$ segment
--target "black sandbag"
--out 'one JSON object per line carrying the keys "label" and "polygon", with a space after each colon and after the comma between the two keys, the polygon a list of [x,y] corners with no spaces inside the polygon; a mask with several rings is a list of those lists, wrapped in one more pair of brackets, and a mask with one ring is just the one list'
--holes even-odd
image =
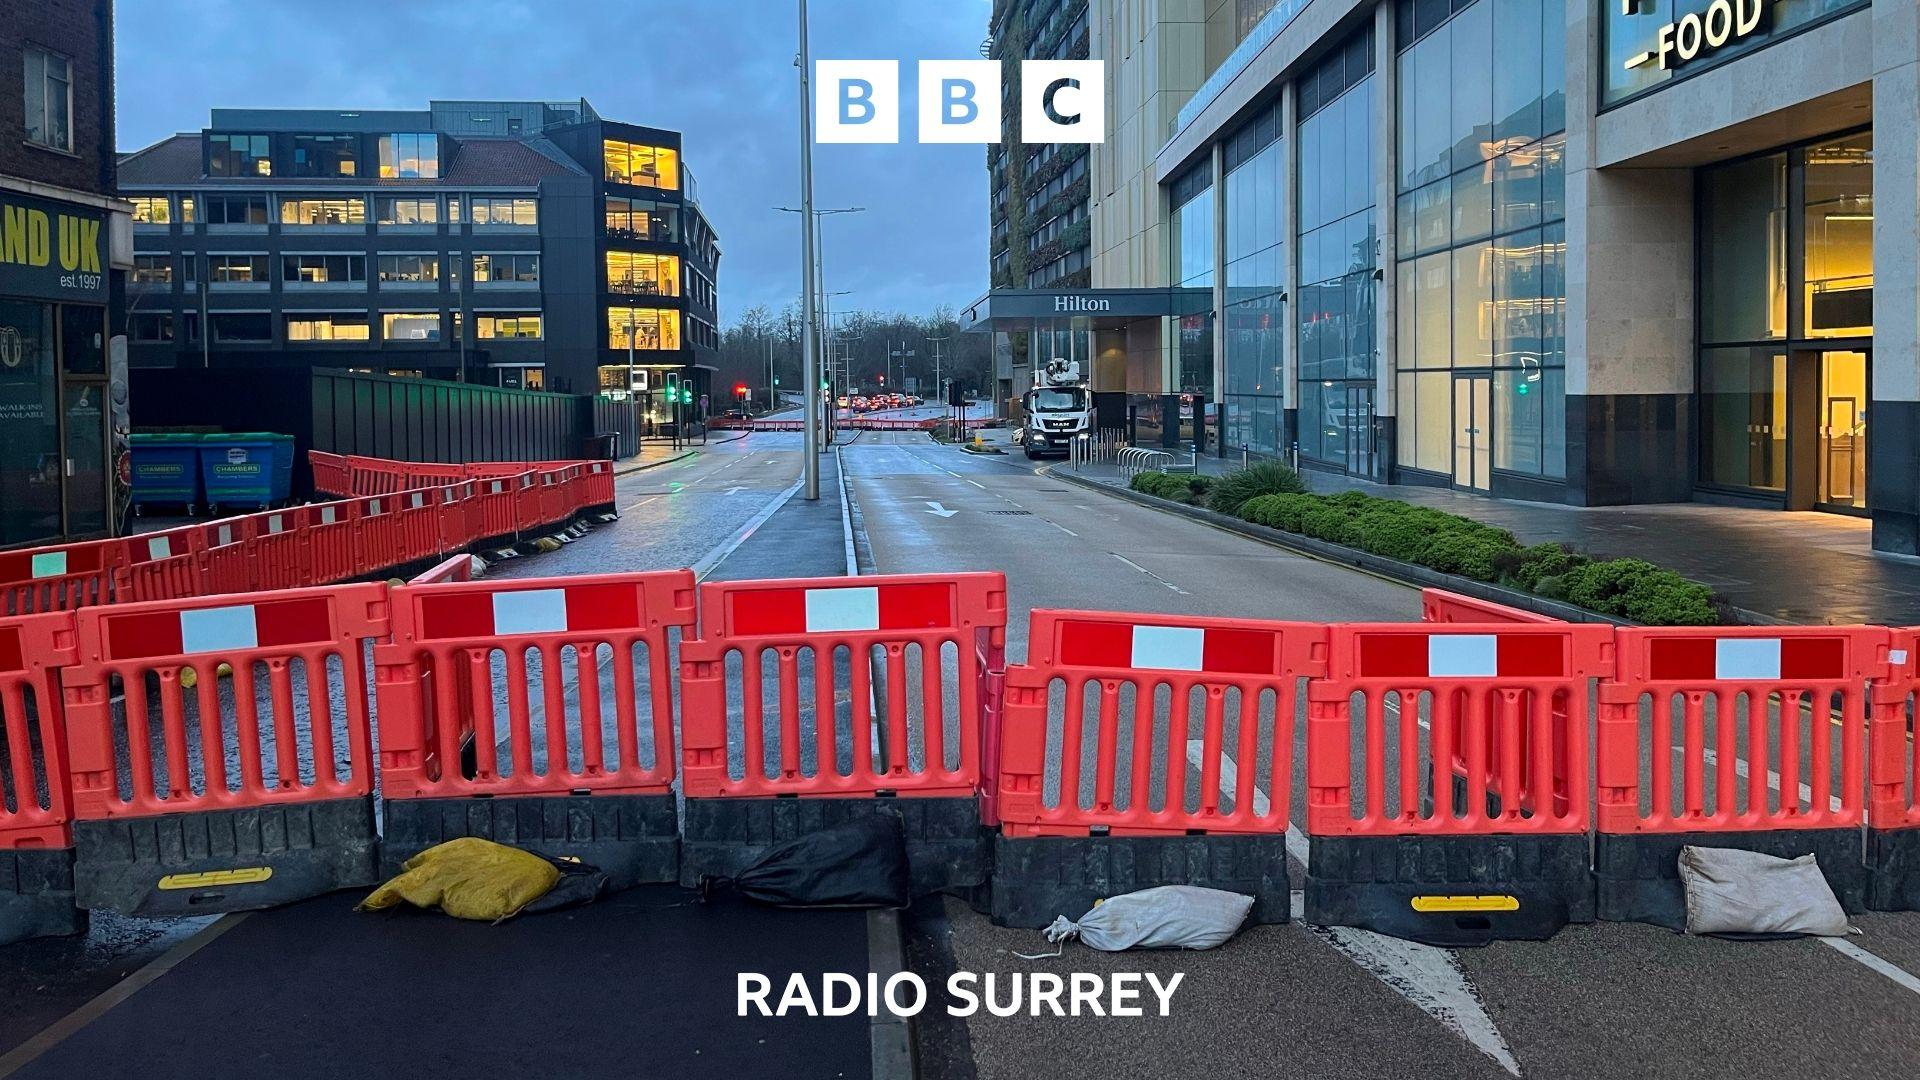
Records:
{"label": "black sandbag", "polygon": [[702,878],[702,894],[730,887],[749,899],[771,906],[833,908],[901,908],[911,900],[910,874],[901,820],[892,814],[879,813],[805,835],[772,850],[733,878]]}
{"label": "black sandbag", "polygon": [[561,872],[561,877],[546,893],[526,906],[519,914],[528,915],[558,911],[593,903],[606,894],[609,888],[609,876],[597,867],[574,860],[541,855]]}

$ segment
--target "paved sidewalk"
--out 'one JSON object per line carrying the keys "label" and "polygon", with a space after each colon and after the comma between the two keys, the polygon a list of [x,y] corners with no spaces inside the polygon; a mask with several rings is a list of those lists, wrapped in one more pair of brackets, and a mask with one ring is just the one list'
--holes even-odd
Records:
{"label": "paved sidewalk", "polygon": [[[1607,507],[1582,507],[1498,499],[1430,487],[1377,484],[1307,469],[1302,475],[1314,492],[1355,490],[1437,508],[1510,530],[1521,543],[1564,542],[1595,556],[1645,558],[1710,586],[1736,607],[1796,624],[1843,624],[1920,625],[1920,560],[1872,552],[1868,520],[1834,514],[1734,508],[1692,503]],[[1240,467],[1237,455],[1229,459],[1199,458],[1200,471],[1214,475]],[[1116,484],[1122,482],[1114,466],[1087,466],[1079,475]]]}

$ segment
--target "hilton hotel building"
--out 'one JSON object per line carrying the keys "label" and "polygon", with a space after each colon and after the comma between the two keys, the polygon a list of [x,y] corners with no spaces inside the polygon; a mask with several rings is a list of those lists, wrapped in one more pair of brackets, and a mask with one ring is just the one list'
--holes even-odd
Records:
{"label": "hilton hotel building", "polygon": [[[1088,288],[996,288],[966,313],[970,328],[995,334],[1004,391],[1017,395],[1034,361],[1065,354],[1087,361],[1106,426],[1132,426],[1135,440],[1296,459],[1304,467],[1371,479],[1581,505],[1693,501],[1871,516],[1876,549],[1920,553],[1920,4],[1914,0],[1089,0],[1089,54],[1108,63],[1107,139],[1090,152]],[[1017,35],[1023,0],[1001,0],[993,29]]]}

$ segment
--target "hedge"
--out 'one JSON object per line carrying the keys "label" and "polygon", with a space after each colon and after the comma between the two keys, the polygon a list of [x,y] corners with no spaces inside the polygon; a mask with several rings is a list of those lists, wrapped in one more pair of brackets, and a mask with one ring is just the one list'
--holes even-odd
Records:
{"label": "hedge", "polygon": [[[1237,516],[1248,522],[1499,585],[1646,625],[1715,625],[1725,621],[1722,605],[1708,587],[1641,559],[1596,559],[1562,544],[1521,545],[1508,531],[1439,510],[1352,491],[1331,495],[1277,493],[1256,495],[1239,506]],[[1206,478],[1142,472],[1131,481],[1133,490],[1187,504],[1202,500]],[[1238,483],[1232,475],[1215,482],[1214,490],[1232,489]]]}

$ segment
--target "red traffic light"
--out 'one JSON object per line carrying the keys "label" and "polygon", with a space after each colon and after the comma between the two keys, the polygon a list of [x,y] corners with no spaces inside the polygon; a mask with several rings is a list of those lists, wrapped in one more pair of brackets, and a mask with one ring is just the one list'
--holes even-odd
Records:
{"label": "red traffic light", "polygon": [[746,384],[742,383],[743,384],[736,384],[734,390],[737,396],[745,397],[748,393],[748,388]]}

